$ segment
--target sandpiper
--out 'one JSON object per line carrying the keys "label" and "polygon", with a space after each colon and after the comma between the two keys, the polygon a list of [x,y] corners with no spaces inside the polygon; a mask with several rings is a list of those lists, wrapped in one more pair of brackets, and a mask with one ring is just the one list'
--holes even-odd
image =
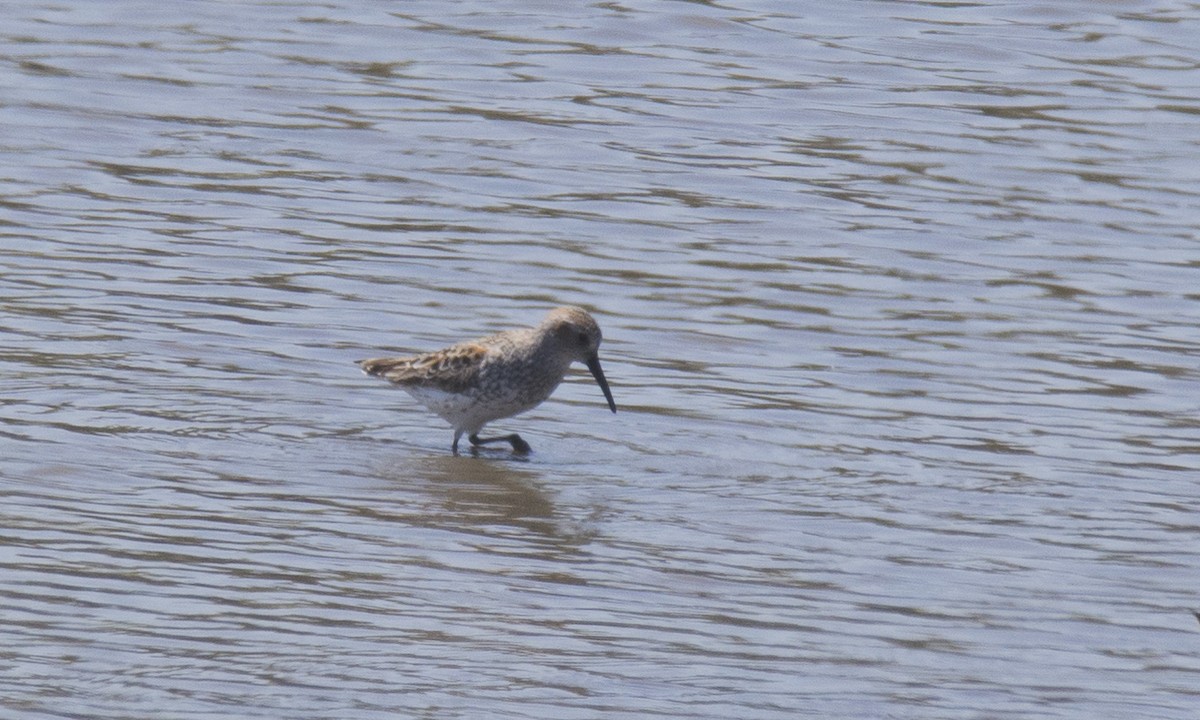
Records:
{"label": "sandpiper", "polygon": [[378,358],[357,361],[366,374],[381,377],[400,386],[428,408],[451,424],[454,430],[452,450],[457,455],[459,439],[466,433],[473,447],[499,441],[509,441],[514,452],[527,453],[532,448],[517,434],[485,438],[477,436],[487,422],[513,416],[536,407],[552,394],[573,362],[578,360],[586,365],[602,390],[612,412],[616,413],[616,406],[598,358],[598,350],[602,337],[599,326],[588,312],[578,307],[560,307],[551,311],[537,327],[502,332],[486,337],[453,345],[439,351],[411,356]]}

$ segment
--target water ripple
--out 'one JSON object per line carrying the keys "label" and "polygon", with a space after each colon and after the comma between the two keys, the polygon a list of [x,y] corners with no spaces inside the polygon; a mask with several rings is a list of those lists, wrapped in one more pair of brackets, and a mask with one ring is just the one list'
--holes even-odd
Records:
{"label": "water ripple", "polygon": [[[864,717],[1192,717],[1198,668],[1195,632],[1197,418],[1194,250],[1200,179],[1186,149],[1196,144],[1194,9],[1145,5],[1117,8],[920,2],[860,4],[855,13],[681,3],[499,8],[480,4],[171,6],[126,1],[96,5],[24,5],[7,19],[0,250],[2,496],[0,703],[13,718],[165,716],[324,717]],[[449,456],[450,431],[395,390],[361,378],[351,361],[375,352],[414,352],[523,323],[564,302],[589,305],[605,327],[604,361],[621,413],[611,417],[586,374],[570,375],[551,402],[512,422],[538,449],[530,458]]]}

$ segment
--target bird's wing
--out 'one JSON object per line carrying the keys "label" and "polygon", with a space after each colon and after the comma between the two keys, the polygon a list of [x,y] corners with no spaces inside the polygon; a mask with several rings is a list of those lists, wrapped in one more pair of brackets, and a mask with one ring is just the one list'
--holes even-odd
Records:
{"label": "bird's wing", "polygon": [[433,387],[450,392],[460,392],[471,386],[477,377],[487,352],[484,346],[474,343],[462,343],[439,351],[413,356],[377,358],[357,362],[366,374],[381,377],[400,386]]}

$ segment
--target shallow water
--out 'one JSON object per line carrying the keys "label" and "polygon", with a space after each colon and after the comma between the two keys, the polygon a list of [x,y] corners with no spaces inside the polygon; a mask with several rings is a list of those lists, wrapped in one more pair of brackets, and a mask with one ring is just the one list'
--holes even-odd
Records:
{"label": "shallow water", "polygon": [[[1198,420],[1200,170],[1195,37],[1200,8],[1182,3],[648,3],[158,4],[123,2],[14,5],[5,11],[0,192],[0,438],[0,704],[7,718],[245,717],[1192,718],[1200,695]],[[621,412],[614,416],[582,367],[543,407],[494,428],[521,431],[535,453],[450,456],[451,431],[400,393],[358,373],[351,361],[376,353],[420,351],[539,319],[549,306],[588,305],[606,332],[601,354]]]}

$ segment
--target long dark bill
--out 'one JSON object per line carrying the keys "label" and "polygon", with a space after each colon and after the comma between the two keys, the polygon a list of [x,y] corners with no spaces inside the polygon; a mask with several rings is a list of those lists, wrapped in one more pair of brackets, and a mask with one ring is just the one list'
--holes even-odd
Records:
{"label": "long dark bill", "polygon": [[601,367],[598,355],[594,354],[586,360],[586,365],[596,380],[603,392],[610,408],[613,413],[617,412],[616,405]]}

